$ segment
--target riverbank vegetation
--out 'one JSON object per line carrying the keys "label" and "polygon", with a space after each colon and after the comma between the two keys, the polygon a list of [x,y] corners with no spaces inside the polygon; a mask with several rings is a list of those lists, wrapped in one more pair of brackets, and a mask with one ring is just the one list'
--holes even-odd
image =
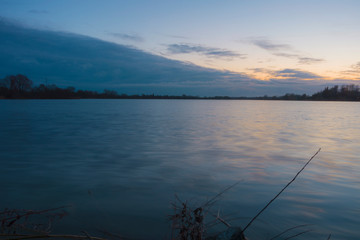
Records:
{"label": "riverbank vegetation", "polygon": [[214,96],[212,97],[203,97],[187,95],[170,95],[140,94],[129,95],[124,93],[120,94],[113,90],[106,89],[102,92],[83,90],[77,90],[73,87],[60,88],[54,84],[42,84],[35,86],[29,78],[21,74],[16,75],[10,75],[0,80],[0,99],[196,99],[233,100],[291,100],[324,101],[360,101],[360,89],[358,85],[344,85],[340,86],[336,85],[332,87],[327,87],[323,90],[311,95],[301,94],[303,95],[288,93],[282,96],[273,96],[245,97]]}

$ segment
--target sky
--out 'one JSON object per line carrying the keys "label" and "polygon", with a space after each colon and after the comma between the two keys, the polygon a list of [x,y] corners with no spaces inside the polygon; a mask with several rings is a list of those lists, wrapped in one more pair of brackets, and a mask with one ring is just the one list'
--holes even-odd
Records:
{"label": "sky", "polygon": [[184,0],[178,1],[158,0],[5,0],[0,0],[0,16],[33,28],[80,34],[132,47],[171,59],[192,63],[204,67],[244,74],[254,79],[264,81],[297,78],[304,80],[360,80],[360,1],[356,0],[271,0]]}

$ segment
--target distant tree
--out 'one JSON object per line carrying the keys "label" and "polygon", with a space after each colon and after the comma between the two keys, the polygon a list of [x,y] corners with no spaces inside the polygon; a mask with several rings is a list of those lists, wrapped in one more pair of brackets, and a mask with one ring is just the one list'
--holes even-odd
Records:
{"label": "distant tree", "polygon": [[7,85],[8,85],[9,89],[15,92],[24,92],[30,90],[31,90],[32,85],[33,83],[29,78],[24,75],[20,74],[16,75],[10,75],[6,77],[5,78],[3,82]]}
{"label": "distant tree", "polygon": [[10,89],[10,79],[9,77],[5,77],[5,78],[0,80],[0,86],[1,88]]}
{"label": "distant tree", "polygon": [[353,84],[351,85],[343,85],[339,88],[338,84],[331,88],[327,87],[323,90],[314,94],[313,94],[311,98],[315,100],[339,100],[352,101],[356,101],[360,100],[360,91],[359,86]]}
{"label": "distant tree", "polygon": [[47,91],[47,89],[46,85],[42,84],[41,84],[37,87],[33,89],[36,91],[43,92]]}
{"label": "distant tree", "polygon": [[70,86],[66,88],[67,91],[71,93],[74,93],[75,91],[75,87]]}
{"label": "distant tree", "polygon": [[117,92],[114,90],[112,90],[104,89],[103,94],[104,97],[108,98],[117,97],[119,96]]}

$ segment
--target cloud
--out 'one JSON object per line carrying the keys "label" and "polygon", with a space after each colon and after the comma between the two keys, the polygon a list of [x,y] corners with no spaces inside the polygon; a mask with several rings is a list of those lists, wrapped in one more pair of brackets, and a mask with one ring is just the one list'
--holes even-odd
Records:
{"label": "cloud", "polygon": [[356,69],[356,70],[360,71],[360,62],[357,63],[353,65],[352,64],[352,68]]}
{"label": "cloud", "polygon": [[300,56],[298,57],[299,63],[304,64],[310,64],[322,62],[325,60],[323,59],[316,58],[306,57],[302,57]]}
{"label": "cloud", "polygon": [[247,68],[247,70],[250,70],[254,72],[255,73],[260,73],[266,72],[270,71],[264,68]]}
{"label": "cloud", "polygon": [[297,51],[291,46],[287,44],[277,44],[270,41],[266,39],[252,39],[250,42],[255,45],[270,52],[272,55],[282,57],[288,58],[295,59],[297,60],[299,64],[312,64],[319,63],[324,61],[324,59],[316,58],[314,58],[306,56],[296,53]]}
{"label": "cloud", "polygon": [[142,42],[145,40],[140,36],[136,34],[132,34],[116,33],[110,33],[108,34],[114,37],[122,39],[127,41]]}
{"label": "cloud", "polygon": [[312,64],[322,62],[325,60],[323,59],[308,57],[306,57],[296,54],[287,53],[275,52],[273,55],[287,58],[296,59],[298,60],[298,63],[303,64]]}
{"label": "cloud", "polygon": [[253,72],[254,73],[264,73],[269,75],[273,75],[274,74],[274,70],[263,68],[247,68],[247,70],[249,70]]}
{"label": "cloud", "polygon": [[[264,81],[255,78],[243,73],[216,70],[166,58],[137,49],[81,35],[28,28],[0,18],[0,78],[8,75],[21,73],[26,75],[37,84],[44,83],[45,78],[49,84],[55,84],[61,87],[73,86],[79,89],[101,91],[106,88],[116,90],[120,93],[133,94],[148,94],[177,95],[186,94],[202,96],[214,96],[218,95],[237,96],[245,96],[282,95],[286,93],[311,94],[333,84],[338,84],[342,81],[327,81],[318,75],[298,69],[282,69],[277,71],[259,68],[252,69],[258,72],[268,72],[271,76],[270,80]],[[233,56],[223,49],[209,48],[198,45],[190,45],[186,47],[179,47],[174,49],[190,52],[198,51],[208,53],[217,56],[222,54]],[[353,68],[358,69],[360,64],[355,64]]]}
{"label": "cloud", "polygon": [[356,79],[360,79],[360,62],[357,63],[352,65],[351,65],[349,69],[344,71],[341,72],[346,75],[350,75],[351,77]]}
{"label": "cloud", "polygon": [[275,78],[290,80],[294,79],[299,80],[320,80],[324,78],[320,76],[313,73],[296,69],[285,69],[278,71],[274,71],[273,74]]}
{"label": "cloud", "polygon": [[352,67],[350,67],[352,72],[359,73],[360,73],[360,62],[357,63],[350,66]]}
{"label": "cloud", "polygon": [[281,52],[274,52],[273,55],[282,57],[291,58],[299,58],[300,56],[296,54],[293,54]]}
{"label": "cloud", "polygon": [[271,51],[287,50],[291,49],[291,46],[286,44],[275,44],[269,41],[270,40],[262,39],[255,39],[251,41],[254,45],[255,45],[266,50]]}
{"label": "cloud", "polygon": [[207,47],[201,45],[183,44],[169,44],[167,47],[167,51],[171,54],[185,54],[196,53],[207,56],[207,57],[224,58],[232,59],[233,58],[239,58],[243,59],[246,58],[246,54],[240,54],[236,52],[229,50],[219,48]]}
{"label": "cloud", "polygon": [[28,12],[34,14],[46,14],[50,13],[46,10],[45,10],[31,9],[33,10],[29,10]]}
{"label": "cloud", "polygon": [[279,70],[275,70],[263,68],[250,68],[247,70],[251,70],[254,73],[263,73],[268,75],[268,79],[277,80],[289,82],[299,81],[304,82],[302,81],[317,80],[321,80],[325,79],[321,76],[307,71],[305,71],[298,69],[290,69],[290,68]]}

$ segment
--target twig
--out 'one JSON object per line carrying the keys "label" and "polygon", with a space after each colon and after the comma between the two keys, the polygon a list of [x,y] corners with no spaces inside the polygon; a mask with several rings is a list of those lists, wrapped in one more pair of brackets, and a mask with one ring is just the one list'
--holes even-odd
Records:
{"label": "twig", "polygon": [[[16,220],[17,220],[25,216],[27,216],[37,214],[41,214],[47,212],[53,211],[66,208],[72,206],[68,205],[70,206],[63,206],[55,208],[48,209],[36,211],[30,210],[22,210],[26,212],[25,213],[20,215],[13,216],[6,218],[0,220],[5,222],[13,219]],[[13,210],[14,213],[16,213],[16,210]]]}
{"label": "twig", "polygon": [[[214,227],[215,226],[221,223],[222,222],[220,222],[215,218],[215,219],[207,223],[206,223],[205,227],[208,228]],[[235,218],[236,217],[227,219],[225,220],[228,222],[235,220],[244,219],[249,219],[249,217],[237,217]],[[217,216],[213,214],[211,215],[214,217],[215,217]],[[224,219],[223,217],[222,219]]]}
{"label": "twig", "polygon": [[301,235],[309,232],[313,230],[306,230],[308,231],[304,231],[289,237],[283,240],[287,240],[293,238],[294,238]]}
{"label": "twig", "polygon": [[331,235],[330,233],[327,239],[328,240],[330,240],[331,236]]}
{"label": "twig", "polygon": [[85,234],[88,240],[91,240],[91,237],[85,230],[81,231]]}
{"label": "twig", "polygon": [[294,229],[307,226],[309,226],[312,224],[302,224],[304,225],[300,225],[287,229],[279,234],[275,236],[270,239],[271,240],[275,239],[279,237],[287,232],[288,232]]}
{"label": "twig", "polygon": [[97,231],[98,231],[104,235],[106,235],[112,238],[115,238],[121,240],[125,240],[125,239],[129,240],[132,238],[126,238],[117,234],[109,232],[105,230],[101,229],[97,229]]}
{"label": "twig", "polygon": [[246,229],[250,226],[259,215],[281,194],[291,183],[295,181],[295,180],[298,176],[305,168],[318,153],[320,152],[321,148],[319,148],[319,149],[306,163],[295,176],[290,182],[286,184],[286,185],[274,198],[270,200],[262,210],[257,214],[251,220],[242,231],[242,233],[244,233]]}
{"label": "twig", "polygon": [[206,202],[203,206],[204,207],[205,207],[211,204],[219,197],[224,193],[235,186],[239,184],[242,181],[239,181],[229,186],[220,192],[212,198]]}
{"label": "twig", "polygon": [[229,227],[231,227],[231,225],[225,221],[225,220],[220,217],[220,211],[218,211],[217,215],[212,214],[214,217],[226,226]]}

